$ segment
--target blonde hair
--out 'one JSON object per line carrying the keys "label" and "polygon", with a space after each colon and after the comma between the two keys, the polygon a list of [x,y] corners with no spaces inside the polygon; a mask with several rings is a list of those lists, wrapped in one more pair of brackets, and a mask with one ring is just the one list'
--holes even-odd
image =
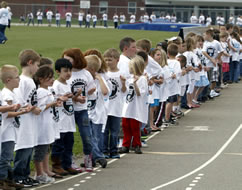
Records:
{"label": "blonde hair", "polygon": [[143,75],[143,74],[145,67],[145,63],[143,58],[137,55],[133,58],[132,58],[129,64],[129,66],[130,72],[134,74],[135,75],[139,76]]}
{"label": "blonde hair", "polygon": [[115,59],[119,59],[120,55],[120,54],[117,49],[111,48],[109,49],[108,49],[104,52],[103,57],[110,57]]}
{"label": "blonde hair", "polygon": [[2,81],[4,84],[6,83],[8,79],[10,79],[14,78],[16,73],[18,74],[19,73],[19,69],[15,66],[11,65],[3,65],[0,70],[0,77]]}
{"label": "blonde hair", "polygon": [[168,65],[167,60],[167,56],[166,52],[162,49],[160,50],[161,52],[161,61],[160,65],[163,69],[163,67]]}
{"label": "blonde hair", "polygon": [[87,62],[87,68],[95,71],[98,72],[101,67],[101,63],[102,63],[101,59],[96,55],[87,55],[89,56],[85,56],[85,58]]}
{"label": "blonde hair", "polygon": [[1,4],[2,9],[3,8],[7,8],[7,2],[6,1],[2,1]]}
{"label": "blonde hair", "polygon": [[193,51],[195,47],[196,44],[194,39],[192,37],[188,37],[190,38],[187,38],[185,42],[186,42],[187,51]]}
{"label": "blonde hair", "polygon": [[151,48],[151,41],[147,39],[140,39],[142,40],[138,40],[136,43],[136,47],[139,47],[146,51],[146,53],[150,53],[149,52]]}

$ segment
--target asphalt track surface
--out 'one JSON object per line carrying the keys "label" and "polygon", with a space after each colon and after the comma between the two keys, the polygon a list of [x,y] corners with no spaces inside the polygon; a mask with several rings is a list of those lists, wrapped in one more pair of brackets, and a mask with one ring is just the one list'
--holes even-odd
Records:
{"label": "asphalt track surface", "polygon": [[143,148],[143,154],[139,155],[132,153],[122,155],[122,158],[117,160],[109,160],[108,168],[95,168],[95,171],[91,173],[82,173],[75,176],[69,176],[62,180],[56,181],[55,184],[41,186],[34,189],[63,190],[154,190],[162,189],[169,190],[242,190],[242,100],[242,82],[230,85],[228,89],[222,90],[222,95],[214,100],[208,101],[199,108],[186,112],[186,116],[179,120],[179,125],[167,128],[163,131],[154,133],[148,141],[149,148]]}

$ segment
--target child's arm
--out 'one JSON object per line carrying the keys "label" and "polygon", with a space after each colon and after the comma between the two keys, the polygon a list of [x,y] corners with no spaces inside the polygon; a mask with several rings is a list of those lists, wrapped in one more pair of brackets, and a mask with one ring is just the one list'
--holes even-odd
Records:
{"label": "child's arm", "polygon": [[19,111],[13,112],[8,112],[8,114],[7,118],[18,117],[16,116],[22,115],[26,113],[28,113],[32,111],[32,106],[28,106],[24,108],[20,108]]}
{"label": "child's arm", "polygon": [[126,87],[126,78],[124,78],[124,77],[120,75],[120,78],[122,85],[121,91],[124,92],[122,93],[126,92],[127,88]]}
{"label": "child's arm", "polygon": [[208,53],[204,51],[202,52],[204,56],[208,58],[214,65],[215,67],[217,63],[216,64],[216,60],[211,57],[207,54]]}
{"label": "child's arm", "polygon": [[137,95],[137,96],[141,96],[139,89],[137,85],[137,82],[139,78],[138,76],[134,76],[134,85],[135,91]]}
{"label": "child's arm", "polygon": [[155,77],[154,82],[155,83],[156,83],[160,85],[162,84],[164,80],[163,77],[159,77],[157,80]]}
{"label": "child's arm", "polygon": [[236,48],[233,47],[230,42],[230,39],[228,39],[228,46],[232,51],[236,52],[237,51]]}
{"label": "child's arm", "polygon": [[101,91],[104,96],[108,95],[109,90],[108,89],[102,78],[99,74],[96,74],[95,78],[98,80],[101,88]]}

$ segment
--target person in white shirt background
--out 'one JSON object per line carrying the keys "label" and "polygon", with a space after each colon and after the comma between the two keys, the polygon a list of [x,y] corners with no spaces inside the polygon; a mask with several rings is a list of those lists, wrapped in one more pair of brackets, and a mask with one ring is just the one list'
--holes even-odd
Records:
{"label": "person in white shirt background", "polygon": [[85,15],[83,11],[81,9],[80,12],[78,14],[78,18],[79,26],[82,27],[84,16]]}
{"label": "person in white shirt background", "polygon": [[118,26],[118,20],[119,18],[116,12],[113,17],[114,26],[115,30]]}
{"label": "person in white shirt background", "polygon": [[122,11],[120,14],[120,18],[119,16],[120,20],[120,24],[124,24],[126,19],[125,15],[124,15]]}
{"label": "person in white shirt background", "polygon": [[108,16],[105,11],[102,16],[103,22],[104,23],[104,27],[107,28],[108,26],[107,22],[108,18]]}
{"label": "person in white shirt background", "polygon": [[11,8],[8,6],[7,8],[9,12],[8,15],[8,27],[10,30],[11,26],[11,21],[13,13],[11,12]]}
{"label": "person in white shirt background", "polygon": [[152,12],[152,15],[151,13],[150,18],[151,22],[155,22],[156,20],[156,16],[154,12]]}
{"label": "person in white shirt background", "polygon": [[7,3],[3,1],[1,4],[0,15],[0,44],[4,44],[7,40],[6,35],[5,37],[5,32],[6,28],[8,25],[8,14],[9,12],[7,8]]}
{"label": "person in white shirt background", "polygon": [[175,14],[176,13],[173,13],[170,20],[172,24],[173,23],[176,23],[177,22],[177,18]]}
{"label": "person in white shirt background", "polygon": [[171,18],[169,13],[167,13],[166,17],[165,15],[165,20],[166,22],[170,22],[170,20]]}
{"label": "person in white shirt background", "polygon": [[192,13],[192,16],[190,18],[190,22],[193,24],[197,24],[198,20],[196,15],[194,14],[196,13]]}
{"label": "person in white shirt background", "polygon": [[130,23],[135,23],[136,17],[134,13],[130,16]]}
{"label": "person in white shirt background", "polygon": [[61,15],[57,9],[55,16],[56,22],[57,27],[60,27],[60,23]]}
{"label": "person in white shirt background", "polygon": [[199,17],[199,24],[205,24],[205,17],[202,12]]}
{"label": "person in white shirt background", "polygon": [[228,23],[233,24],[235,24],[235,19],[232,13],[229,18],[229,19]]}
{"label": "person in white shirt background", "polygon": [[89,11],[88,12],[86,15],[86,21],[85,28],[90,28],[90,22],[92,17]]}
{"label": "person in white shirt background", "polygon": [[149,21],[149,16],[147,12],[146,12],[144,16],[143,17],[144,23],[148,23]]}
{"label": "person in white shirt background", "polygon": [[212,19],[209,14],[206,19],[206,26],[210,26],[212,22]]}
{"label": "person in white shirt background", "polygon": [[46,14],[47,18],[48,26],[52,26],[51,25],[52,20],[53,12],[49,9]]}
{"label": "person in white shirt background", "polygon": [[36,15],[37,17],[37,21],[38,25],[42,24],[43,22],[43,13],[41,9],[39,9]]}
{"label": "person in white shirt background", "polygon": [[96,26],[97,21],[97,17],[96,14],[93,14],[92,17],[93,24],[93,28],[97,27]]}
{"label": "person in white shirt background", "polygon": [[66,12],[65,16],[66,18],[66,27],[71,27],[71,25],[72,13],[70,12]]}

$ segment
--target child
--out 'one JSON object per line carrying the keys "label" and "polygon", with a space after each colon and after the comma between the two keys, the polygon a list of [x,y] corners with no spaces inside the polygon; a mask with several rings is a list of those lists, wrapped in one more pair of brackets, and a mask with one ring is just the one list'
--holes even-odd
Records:
{"label": "child", "polygon": [[144,61],[140,56],[135,56],[130,62],[130,72],[133,76],[127,81],[129,89],[126,98],[123,108],[122,113],[123,118],[122,123],[124,136],[122,148],[119,153],[129,153],[129,149],[131,144],[132,136],[133,138],[133,143],[132,145],[135,149],[135,154],[142,154],[141,148],[140,133],[140,127],[142,123],[147,123],[148,119],[148,108],[146,104],[147,103],[148,85],[147,78],[143,75],[145,67]]}
{"label": "child", "polygon": [[108,66],[108,68],[109,72],[107,74],[112,84],[112,91],[110,95],[109,96],[108,117],[106,126],[104,134],[104,142],[103,151],[105,155],[106,158],[120,158],[119,154],[118,153],[118,137],[120,129],[120,123],[122,115],[123,99],[124,94],[127,90],[125,84],[126,79],[122,76],[117,66],[119,59],[119,52],[115,49],[109,49],[105,51],[104,55],[104,59]]}
{"label": "child", "polygon": [[176,59],[176,57],[178,53],[178,46],[174,44],[170,44],[168,47],[167,51],[169,59],[167,60],[169,69],[171,73],[170,78],[171,76],[171,79],[169,83],[168,82],[169,95],[166,106],[165,115],[164,125],[174,124],[173,120],[170,119],[172,108],[174,102],[177,102],[177,97],[180,92],[180,90],[179,83],[178,83],[181,73],[181,69],[180,64]]}
{"label": "child", "polygon": [[48,87],[52,86],[54,81],[54,74],[53,69],[47,66],[43,66],[39,68],[34,77],[36,82],[40,86],[37,90],[37,96],[38,102],[37,106],[41,109],[41,113],[37,119],[38,127],[37,145],[34,149],[34,157],[33,157],[36,170],[36,179],[42,184],[48,183],[52,183],[55,181],[53,177],[48,177],[55,174],[48,170],[49,158],[49,149],[50,144],[54,142],[55,138],[55,127],[53,118],[55,113],[53,108],[60,105],[61,101],[55,101],[53,94],[48,90]]}
{"label": "child", "polygon": [[75,120],[74,115],[74,111],[72,99],[73,94],[71,93],[71,89],[67,82],[71,77],[72,65],[69,60],[63,58],[59,59],[55,62],[55,69],[58,75],[58,79],[54,81],[53,88],[55,93],[57,97],[64,99],[62,106],[58,108],[59,112],[59,120],[58,124],[60,132],[60,139],[55,140],[52,147],[51,159],[52,163],[52,171],[60,175],[72,174],[76,174],[79,172],[71,167],[72,163],[72,151],[74,143],[74,132],[76,132]]}
{"label": "child", "polygon": [[[38,101],[37,98],[36,86],[32,78],[36,72],[39,64],[40,58],[39,54],[32,50],[22,50],[19,55],[20,65],[22,69],[22,73],[20,79],[19,87],[16,89],[14,91],[19,99],[21,105],[24,106],[28,105],[35,106],[31,113],[27,113],[21,116],[21,121],[17,137],[15,148],[16,153],[14,163],[14,178],[16,183],[24,185],[24,187],[30,187],[34,185],[38,185],[39,183],[38,181],[33,179],[29,177],[30,173],[30,163],[32,155],[33,147],[37,145],[37,129],[38,127],[36,123],[36,115],[39,115],[41,111],[37,106]],[[23,136],[27,137],[29,138],[23,138]]]}
{"label": "child", "polygon": [[[76,48],[72,48],[63,52],[62,57],[68,59],[72,64],[72,76],[67,82],[71,87],[71,92],[75,95],[73,99],[74,101],[74,110],[75,120],[78,126],[79,132],[81,136],[83,145],[84,158],[85,170],[89,172],[93,171],[92,164],[92,154],[91,133],[90,126],[87,109],[87,98],[95,92],[96,88],[95,83],[91,74],[85,68],[87,64],[85,59],[80,49]],[[81,94],[78,93],[81,91]]]}
{"label": "child", "polygon": [[20,125],[20,115],[27,113],[31,111],[31,107],[29,105],[28,107],[19,109],[21,104],[17,104],[17,100],[16,96],[13,91],[13,89],[18,87],[19,83],[19,74],[18,76],[19,71],[16,66],[8,65],[4,65],[1,69],[0,73],[2,82],[4,83],[4,87],[2,91],[2,96],[3,104],[15,107],[15,110],[8,110],[13,112],[7,112],[7,118],[3,119],[2,127],[2,132],[0,142],[2,146],[1,154],[0,165],[0,183],[3,184],[3,187],[0,186],[0,188],[7,189],[11,186],[18,188],[22,188],[25,186],[16,184],[13,180],[13,173],[11,165],[14,155],[14,147],[16,139],[17,132]]}

